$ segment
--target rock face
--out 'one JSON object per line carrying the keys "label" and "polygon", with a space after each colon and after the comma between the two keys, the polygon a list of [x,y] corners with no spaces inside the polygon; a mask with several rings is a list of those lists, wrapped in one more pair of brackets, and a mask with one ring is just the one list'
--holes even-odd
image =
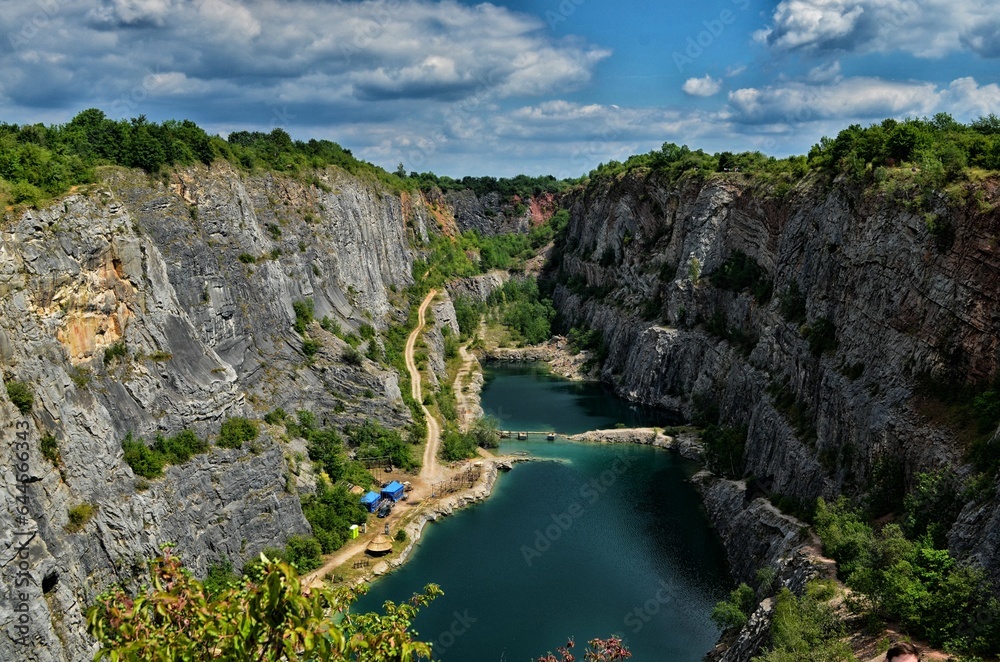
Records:
{"label": "rock face", "polygon": [[[690,414],[717,411],[721,424],[747,427],[746,470],[770,492],[802,498],[866,492],[879,461],[898,460],[908,481],[918,472],[956,466],[962,474],[964,449],[952,432],[930,423],[914,392],[921,377],[949,382],[994,379],[998,373],[1000,255],[991,238],[1000,225],[991,181],[969,191],[966,199],[984,203],[939,203],[938,216],[949,220],[953,242],[931,234],[922,216],[904,199],[843,183],[809,179],[788,192],[776,192],[744,175],[718,175],[702,180],[661,181],[656,175],[629,174],[617,179],[596,181],[576,197],[560,265],[550,276],[556,280],[555,304],[567,323],[599,329],[610,352],[601,377],[627,399]],[[952,538],[954,551],[978,560],[1000,579],[1000,551],[995,500],[965,509]],[[773,283],[774,296],[755,298],[749,291],[732,292],[713,287],[713,275],[738,250],[754,260]],[[835,342],[810,348],[809,332]],[[782,298],[787,312],[799,305],[801,315],[782,315]]]}
{"label": "rock face", "polygon": [[485,302],[494,291],[501,288],[510,278],[509,273],[504,271],[493,271],[488,273],[468,278],[459,279],[448,284],[448,291],[452,297],[464,297],[476,302]]}
{"label": "rock face", "polygon": [[[174,542],[191,570],[201,573],[226,556],[238,567],[266,546],[282,546],[289,535],[309,532],[282,447],[267,430],[249,447],[237,450],[212,449],[150,481],[138,480],[124,460],[120,442],[129,434],[146,439],[188,428],[211,439],[225,418],[236,415],[258,416],[275,407],[312,410],[321,421],[340,426],[373,417],[395,427],[411,421],[394,372],[366,360],[355,366],[342,360],[345,344],[313,322],[305,332],[320,344],[311,361],[303,353],[303,339],[294,329],[293,301],[312,299],[317,320],[328,316],[348,332],[367,322],[382,328],[405,315],[389,297],[410,282],[409,237],[426,233],[421,199],[402,199],[332,169],[310,183],[270,175],[245,176],[223,165],[187,169],[160,180],[125,170],[109,170],[99,183],[39,211],[31,210],[5,222],[0,242],[0,349],[5,383],[23,382],[34,396],[30,411],[18,412],[2,390],[0,418],[6,441],[0,448],[0,474],[8,507],[0,515],[3,592],[0,596],[0,660],[88,660],[95,651],[85,632],[83,615],[96,593],[119,581],[136,586],[162,542]],[[54,465],[41,454],[41,438],[53,436],[60,456]],[[15,593],[20,547],[32,581]],[[29,623],[23,639],[16,627],[22,612]],[[90,514],[73,526],[68,511]],[[16,511],[19,495],[27,512]]]}

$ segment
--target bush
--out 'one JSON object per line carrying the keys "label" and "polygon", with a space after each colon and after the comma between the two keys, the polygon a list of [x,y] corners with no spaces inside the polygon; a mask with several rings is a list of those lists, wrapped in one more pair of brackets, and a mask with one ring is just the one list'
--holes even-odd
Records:
{"label": "bush", "polygon": [[317,568],[322,564],[322,548],[318,540],[312,536],[293,535],[289,537],[286,543],[285,557],[289,563],[293,564],[299,572],[308,572]]}
{"label": "bush", "polygon": [[302,349],[303,353],[308,359],[312,359],[318,352],[321,344],[316,340],[308,337],[303,340]]}
{"label": "bush", "polygon": [[254,264],[256,261],[256,257],[253,255],[245,252],[240,254],[238,258],[241,263],[248,264]]}
{"label": "bush", "polygon": [[308,326],[314,320],[314,303],[312,299],[307,298],[293,302],[293,309],[295,316],[294,328],[300,335],[304,335]]}
{"label": "bush", "polygon": [[221,447],[226,448],[241,448],[244,443],[252,441],[256,439],[259,433],[259,427],[257,422],[241,417],[232,417],[223,422],[219,434],[216,444]]}
{"label": "bush", "polygon": [[68,523],[65,529],[71,533],[79,531],[92,519],[96,512],[95,506],[90,503],[81,503],[69,509],[68,514]]}
{"label": "bush", "polygon": [[745,583],[741,583],[737,588],[732,591],[727,599],[716,604],[711,614],[711,618],[721,629],[741,628],[746,622],[756,606],[756,596],[754,590]]}
{"label": "bush", "polygon": [[150,448],[141,440],[134,440],[130,432],[122,442],[122,448],[124,452],[124,460],[132,469],[135,474],[147,478],[155,478],[161,475],[166,462],[164,457]]}
{"label": "bush", "polygon": [[360,524],[366,521],[368,514],[355,495],[351,494],[343,485],[330,486],[325,480],[319,480],[315,494],[302,496],[302,509],[313,530],[315,538],[319,543],[323,553],[329,553],[341,547],[347,539],[348,528],[353,524]]}
{"label": "bush", "polygon": [[399,529],[393,538],[398,542],[405,542],[407,539],[407,532],[403,529]]}
{"label": "bush", "polygon": [[180,464],[186,461],[196,454],[207,452],[209,447],[208,442],[200,438],[191,430],[186,429],[169,438],[158,435],[152,447],[153,452],[161,454],[165,464]]}
{"label": "bush", "polygon": [[363,363],[363,357],[359,351],[354,347],[350,346],[345,349],[342,355],[342,359],[346,364],[357,367],[361,366]]}
{"label": "bush", "polygon": [[40,450],[44,458],[54,465],[58,465],[60,457],[57,440],[51,433],[47,433],[40,438]]}
{"label": "bush", "polygon": [[263,420],[270,425],[276,425],[285,421],[287,414],[284,409],[279,407],[266,414],[265,415]]}
{"label": "bush", "polygon": [[334,335],[341,336],[342,330],[339,323],[327,316],[324,316],[320,323],[321,328]]}
{"label": "bush", "polygon": [[771,650],[763,656],[754,658],[754,662],[797,662],[802,659],[814,662],[851,662],[855,659],[848,645],[841,640],[846,630],[829,603],[829,592],[827,587],[818,582],[811,582],[807,587],[806,595],[798,598],[786,588],[782,588],[775,598],[771,631]]}
{"label": "bush", "polygon": [[125,359],[127,355],[127,348],[126,343],[122,340],[106,347],[103,355],[104,363],[109,365],[116,361]]}
{"label": "bush", "polygon": [[19,411],[23,416],[28,414],[32,411],[34,396],[30,389],[26,383],[19,381],[9,381],[6,385],[7,394],[12,403]]}

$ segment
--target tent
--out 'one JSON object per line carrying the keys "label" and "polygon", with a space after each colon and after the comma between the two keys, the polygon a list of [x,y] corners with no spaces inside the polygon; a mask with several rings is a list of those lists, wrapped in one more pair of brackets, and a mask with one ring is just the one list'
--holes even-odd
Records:
{"label": "tent", "polygon": [[397,481],[393,481],[383,488],[381,493],[382,497],[391,499],[395,502],[400,500],[403,496],[405,491],[404,485]]}
{"label": "tent", "polygon": [[368,512],[374,512],[380,499],[379,495],[376,492],[370,491],[363,496],[360,501],[363,506],[365,506]]}

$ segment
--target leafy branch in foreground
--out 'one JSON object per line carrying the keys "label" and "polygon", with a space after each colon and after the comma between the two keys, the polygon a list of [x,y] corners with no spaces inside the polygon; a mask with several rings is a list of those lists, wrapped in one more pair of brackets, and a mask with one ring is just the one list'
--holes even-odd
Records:
{"label": "leafy branch in foreground", "polygon": [[[409,627],[420,606],[424,606],[442,593],[438,586],[431,584],[404,604],[385,603],[385,614],[349,615],[346,611],[359,594],[347,589],[304,588],[294,567],[262,556],[253,577],[211,593],[184,568],[179,558],[166,549],[163,555],[151,563],[151,585],[134,598],[118,587],[100,596],[87,613],[87,630],[101,646],[94,660],[165,662],[204,660],[309,661],[407,662],[432,656],[430,644],[413,640]],[[338,625],[333,618],[338,613],[346,615]]]}
{"label": "leafy branch in foreground", "polygon": [[[613,636],[607,640],[595,639],[588,642],[589,648],[583,652],[583,661],[588,662],[612,662],[631,658],[632,654],[623,644],[620,638]],[[550,652],[545,656],[538,658],[537,662],[574,662],[577,658],[569,651],[576,645],[571,639],[566,645],[558,648],[557,652],[560,658]]]}

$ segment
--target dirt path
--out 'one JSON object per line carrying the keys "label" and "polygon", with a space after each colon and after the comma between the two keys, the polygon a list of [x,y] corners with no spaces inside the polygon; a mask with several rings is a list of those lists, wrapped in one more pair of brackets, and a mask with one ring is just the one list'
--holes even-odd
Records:
{"label": "dirt path", "polygon": [[[421,375],[414,359],[415,345],[426,324],[426,311],[437,292],[433,288],[427,295],[418,309],[418,323],[407,339],[404,356],[406,365],[411,381],[411,393],[413,397],[420,405],[424,413],[427,424],[427,441],[424,451],[419,477],[424,487],[441,478],[441,470],[437,461],[437,457],[440,441],[440,427],[438,422],[423,403]],[[419,498],[427,495],[418,493]]]}
{"label": "dirt path", "polygon": [[463,430],[468,429],[474,421],[479,412],[478,399],[468,392],[464,387],[464,383],[474,368],[478,366],[478,359],[468,349],[471,339],[459,347],[459,353],[462,360],[462,364],[456,375],[453,387],[457,402],[457,408],[459,416],[459,424]]}
{"label": "dirt path", "polygon": [[[426,324],[426,311],[437,292],[432,289],[418,308],[418,323],[407,339],[404,356],[407,369],[411,379],[411,395],[420,403],[427,422],[427,443],[425,447],[420,473],[412,479],[412,491],[405,502],[401,502],[388,517],[369,527],[369,532],[357,539],[350,541],[326,559],[321,567],[305,576],[304,583],[310,586],[322,584],[325,576],[332,573],[355,557],[363,553],[368,543],[388,524],[389,530],[397,530],[423,509],[440,498],[431,499],[434,483],[443,480],[449,475],[462,470],[469,462],[453,468],[450,472],[438,462],[437,456],[440,444],[440,425],[423,404],[421,376],[414,357],[416,344]],[[465,375],[477,365],[476,359],[467,349],[467,343],[459,348],[463,361],[455,383],[456,394],[465,405],[471,407],[472,396],[461,392],[460,385]],[[496,459],[491,454],[484,454],[487,458]],[[404,480],[406,476],[400,476],[398,480]]]}

